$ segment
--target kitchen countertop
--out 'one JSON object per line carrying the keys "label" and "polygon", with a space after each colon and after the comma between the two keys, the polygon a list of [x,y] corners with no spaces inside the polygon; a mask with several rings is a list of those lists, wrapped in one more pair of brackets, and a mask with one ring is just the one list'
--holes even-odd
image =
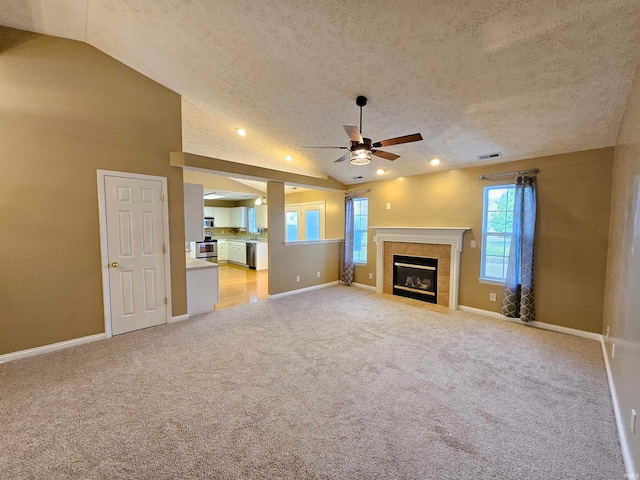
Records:
{"label": "kitchen countertop", "polygon": [[186,260],[186,270],[200,269],[211,268],[217,268],[220,266],[216,263],[209,262],[202,260],[189,257]]}

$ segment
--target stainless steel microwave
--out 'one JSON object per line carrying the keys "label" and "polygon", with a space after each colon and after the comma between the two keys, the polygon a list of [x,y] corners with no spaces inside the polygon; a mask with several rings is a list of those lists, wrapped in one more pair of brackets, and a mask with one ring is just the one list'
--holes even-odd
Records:
{"label": "stainless steel microwave", "polygon": [[215,222],[214,217],[205,217],[204,220],[204,227],[207,228],[211,228],[215,227]]}

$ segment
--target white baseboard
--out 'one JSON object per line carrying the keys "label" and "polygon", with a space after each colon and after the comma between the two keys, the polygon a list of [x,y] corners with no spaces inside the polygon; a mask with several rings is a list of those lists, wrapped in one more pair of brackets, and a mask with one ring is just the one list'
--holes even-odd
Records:
{"label": "white baseboard", "polygon": [[190,318],[189,314],[182,314],[184,315],[180,315],[171,317],[168,323],[175,323],[181,321],[187,320]]}
{"label": "white baseboard", "polygon": [[353,286],[367,290],[376,291],[376,287],[374,286],[364,284],[356,283],[352,283],[352,287]]}
{"label": "white baseboard", "polygon": [[530,322],[524,322],[517,318],[507,317],[498,313],[477,308],[460,305],[457,308],[462,311],[466,311],[496,318],[523,325],[546,330],[558,332],[589,339],[597,341],[601,341],[602,335],[597,333],[589,332],[571,328],[536,321]]}
{"label": "white baseboard", "polygon": [[624,422],[621,414],[620,407],[614,382],[610,366],[610,363],[604,339],[604,336],[601,336],[601,342],[602,350],[608,382],[612,399],[613,406],[621,449],[626,472],[627,473],[626,478],[632,479],[639,478],[638,472],[635,471],[627,437],[624,428]]}
{"label": "white baseboard", "polygon": [[331,282],[327,283],[308,287],[294,290],[280,293],[266,296],[269,299],[273,299],[306,292],[319,289],[325,288],[339,284],[338,280]]}
{"label": "white baseboard", "polygon": [[105,333],[98,334],[87,336],[65,341],[33,348],[10,353],[6,354],[0,355],[0,363],[4,363],[41,354],[47,353],[100,340],[103,340],[107,337]]}

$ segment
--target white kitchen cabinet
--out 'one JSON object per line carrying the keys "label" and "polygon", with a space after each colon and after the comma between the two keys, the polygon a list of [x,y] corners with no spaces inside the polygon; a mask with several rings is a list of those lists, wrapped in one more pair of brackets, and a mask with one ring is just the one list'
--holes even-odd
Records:
{"label": "white kitchen cabinet", "polygon": [[256,270],[268,270],[268,242],[257,242],[256,255]]}
{"label": "white kitchen cabinet", "polygon": [[262,229],[268,228],[268,222],[267,205],[255,205],[255,211],[256,227]]}
{"label": "white kitchen cabinet", "polygon": [[247,228],[248,222],[247,217],[247,213],[248,207],[234,207],[230,209],[230,227],[235,228]]}
{"label": "white kitchen cabinet", "polygon": [[214,217],[214,211],[215,207],[205,206],[204,209],[204,217]]}
{"label": "white kitchen cabinet", "polygon": [[220,301],[219,270],[217,264],[187,257],[186,262],[187,305],[187,312],[189,316],[210,312],[214,311],[214,305]]}
{"label": "white kitchen cabinet", "polygon": [[215,219],[215,224],[216,228],[227,227],[231,227],[230,220],[230,208],[224,207],[213,207],[213,216]]}
{"label": "white kitchen cabinet", "polygon": [[226,240],[218,240],[217,244],[218,248],[218,262],[223,261],[227,261],[228,259],[228,245]]}
{"label": "white kitchen cabinet", "polygon": [[203,216],[204,218],[203,186],[199,184],[183,183],[184,199],[184,210],[185,242],[198,241],[202,241],[204,237]]}
{"label": "white kitchen cabinet", "polygon": [[246,243],[242,241],[227,241],[227,250],[228,260],[241,265],[246,265]]}

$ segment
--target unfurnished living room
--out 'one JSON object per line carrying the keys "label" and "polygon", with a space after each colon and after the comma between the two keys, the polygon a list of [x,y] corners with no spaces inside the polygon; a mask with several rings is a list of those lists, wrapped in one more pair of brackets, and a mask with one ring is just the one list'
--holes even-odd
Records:
{"label": "unfurnished living room", "polygon": [[640,4],[637,0],[434,1],[273,1],[4,0],[0,12],[0,479],[628,479],[640,475],[640,128]]}

